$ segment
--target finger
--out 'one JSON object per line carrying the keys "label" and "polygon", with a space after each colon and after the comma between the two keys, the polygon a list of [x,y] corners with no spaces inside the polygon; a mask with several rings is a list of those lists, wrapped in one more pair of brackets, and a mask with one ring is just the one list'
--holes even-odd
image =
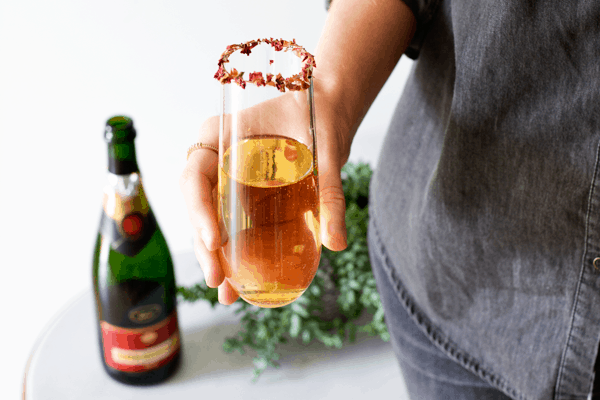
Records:
{"label": "finger", "polygon": [[220,303],[225,305],[229,305],[234,303],[239,297],[239,295],[231,285],[228,280],[224,280],[222,284],[218,288],[218,298]]}
{"label": "finger", "polygon": [[320,217],[322,243],[331,250],[336,251],[344,250],[347,246],[347,235],[345,219],[346,208],[341,176],[337,169],[330,169],[319,176],[319,185],[321,214]]}
{"label": "finger", "polygon": [[223,283],[225,276],[223,271],[220,265],[217,252],[221,250],[209,251],[202,240],[196,235],[194,235],[194,251],[197,259],[202,269],[207,287],[215,288]]}
{"label": "finger", "polygon": [[220,247],[221,240],[217,222],[217,218],[215,205],[213,201],[213,188],[217,182],[217,174],[218,156],[212,150],[206,149],[200,149],[192,152],[180,179],[180,187],[184,197],[190,219],[193,227],[199,236],[204,242],[208,250],[213,251]]}

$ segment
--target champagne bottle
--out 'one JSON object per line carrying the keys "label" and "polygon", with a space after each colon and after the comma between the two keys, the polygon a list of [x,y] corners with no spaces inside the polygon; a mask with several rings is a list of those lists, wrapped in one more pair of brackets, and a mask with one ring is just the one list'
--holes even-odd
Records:
{"label": "champagne bottle", "polygon": [[117,115],[106,122],[105,139],[108,145],[108,172],[103,198],[103,210],[95,248],[93,264],[93,284],[97,310],[99,338],[102,362],[109,375],[119,381],[131,384],[151,384],[160,382],[169,377],[176,369],[180,355],[180,340],[176,307],[176,289],[172,259],[165,238],[161,232],[144,193],[135,153],[134,139],[136,135],[132,119]]}

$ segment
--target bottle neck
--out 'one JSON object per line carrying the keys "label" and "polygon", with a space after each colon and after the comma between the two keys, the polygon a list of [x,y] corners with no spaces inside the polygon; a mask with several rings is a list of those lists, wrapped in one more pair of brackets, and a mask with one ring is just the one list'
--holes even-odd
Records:
{"label": "bottle neck", "polygon": [[108,169],[110,173],[117,175],[128,175],[134,173],[139,172],[139,168],[136,159],[135,146],[133,140],[120,143],[108,143]]}

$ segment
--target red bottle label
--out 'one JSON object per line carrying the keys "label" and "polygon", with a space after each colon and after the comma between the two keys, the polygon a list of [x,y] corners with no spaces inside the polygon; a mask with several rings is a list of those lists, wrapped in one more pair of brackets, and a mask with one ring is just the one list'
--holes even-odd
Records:
{"label": "red bottle label", "polygon": [[105,363],[116,370],[127,372],[143,372],[159,368],[171,361],[180,350],[180,341],[176,310],[170,316],[158,323],[148,327],[136,329],[118,327],[105,321],[100,321]]}

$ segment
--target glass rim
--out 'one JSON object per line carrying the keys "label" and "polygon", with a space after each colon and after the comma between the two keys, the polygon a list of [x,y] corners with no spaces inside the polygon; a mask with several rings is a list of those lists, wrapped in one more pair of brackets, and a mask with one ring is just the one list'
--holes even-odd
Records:
{"label": "glass rim", "polygon": [[[244,89],[247,84],[253,84],[258,87],[265,86],[272,86],[277,88],[280,92],[291,91],[300,91],[305,90],[312,86],[312,78],[313,70],[316,66],[314,56],[307,51],[301,46],[296,43],[295,39],[289,41],[282,39],[277,39],[270,38],[251,40],[244,43],[229,45],[222,54],[218,62],[219,68],[213,77],[223,85],[234,82]],[[252,49],[261,43],[265,43],[269,45],[276,51],[290,51],[300,58],[302,67],[300,72],[289,77],[285,78],[279,73],[275,75],[268,72],[264,78],[262,72],[250,72],[245,80],[245,71],[237,71],[234,67],[229,71],[224,67],[229,61],[229,57],[238,50],[243,54],[250,55]]]}

